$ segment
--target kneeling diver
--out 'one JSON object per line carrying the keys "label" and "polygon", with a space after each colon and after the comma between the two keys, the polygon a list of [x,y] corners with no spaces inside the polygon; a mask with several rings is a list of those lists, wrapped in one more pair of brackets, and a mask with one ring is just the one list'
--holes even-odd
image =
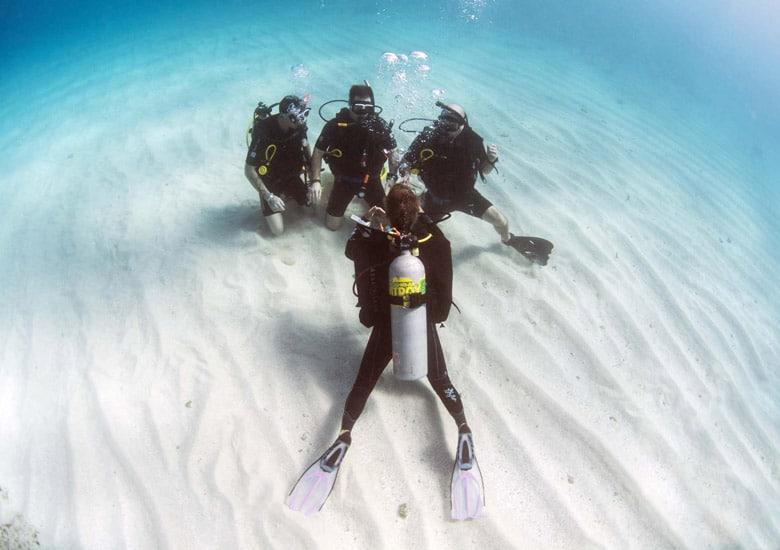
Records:
{"label": "kneeling diver", "polygon": [[[498,161],[497,145],[491,144],[485,149],[482,137],[473,130],[465,110],[459,105],[436,102],[442,110],[438,118],[420,132],[404,155],[398,172],[404,182],[408,180],[410,174],[417,174],[427,188],[423,196],[423,208],[435,220],[443,219],[454,211],[460,211],[490,223],[499,235],[501,242],[514,248],[532,262],[545,266],[553,246],[551,242],[540,238],[515,236],[509,232],[509,225],[505,215],[475,188],[478,175],[482,179],[494,170]],[[399,127],[403,129],[403,122]]]}

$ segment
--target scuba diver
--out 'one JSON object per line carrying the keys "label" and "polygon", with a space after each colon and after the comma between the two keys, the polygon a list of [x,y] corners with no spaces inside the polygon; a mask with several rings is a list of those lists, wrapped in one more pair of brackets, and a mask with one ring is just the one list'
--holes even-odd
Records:
{"label": "scuba diver", "polygon": [[[251,139],[245,163],[245,176],[258,192],[262,205],[262,212],[273,235],[280,235],[284,229],[282,213],[286,208],[284,197],[293,198],[301,206],[314,206],[319,195],[319,183],[310,185],[305,173],[309,168],[311,156],[308,143],[306,120],[310,111],[305,100],[293,95],[287,95],[277,104],[269,106],[259,103],[254,113],[253,123],[248,135]],[[272,108],[278,104],[278,114],[271,114]]]}
{"label": "scuba diver", "polygon": [[[413,378],[426,377],[458,427],[458,442],[451,484],[452,518],[461,520],[478,517],[484,513],[484,492],[481,474],[475,457],[473,440],[459,393],[451,384],[435,324],[447,320],[452,300],[452,262],[450,244],[438,227],[420,210],[419,200],[411,188],[403,184],[394,184],[387,196],[387,214],[379,207],[370,208],[367,221],[356,227],[348,241],[345,254],[354,262],[361,323],[372,329],[356,379],[346,401],[338,437],[327,451],[305,471],[292,490],[286,502],[291,509],[312,515],[321,509],[333,488],[339,468],[351,443],[351,432],[380,376],[393,357],[396,376],[396,339],[419,337],[423,342],[418,351],[427,356],[427,368]],[[396,294],[391,295],[394,285],[412,283],[409,279],[389,276],[389,270],[398,258],[409,251],[415,254],[424,267],[423,280],[418,284],[415,303],[398,306],[404,301]],[[413,335],[394,323],[393,307],[400,309],[422,307],[427,316],[421,334]]]}
{"label": "scuba diver", "polygon": [[391,131],[392,126],[380,117],[381,107],[375,105],[373,89],[366,82],[362,85],[352,85],[349,91],[348,107],[342,108],[333,119],[327,121],[315,145],[310,171],[317,186],[319,198],[319,178],[323,157],[334,176],[334,182],[326,209],[326,226],[334,231],[340,228],[345,210],[355,195],[365,200],[370,207],[381,205],[385,195],[380,175],[386,160],[389,160],[389,170],[393,178],[398,169],[395,154],[396,143]]}
{"label": "scuba diver", "polygon": [[535,264],[546,265],[553,244],[542,238],[516,236],[509,232],[509,224],[503,213],[474,188],[478,175],[482,180],[494,170],[498,161],[498,152],[496,144],[491,144],[485,149],[482,138],[470,126],[466,112],[460,105],[437,102],[436,105],[442,109],[438,119],[421,131],[404,155],[399,168],[399,174],[403,181],[408,181],[410,173],[418,175],[427,188],[423,196],[423,205],[426,212],[436,221],[444,220],[454,211],[460,211],[490,223],[499,235],[502,243],[511,246]]}

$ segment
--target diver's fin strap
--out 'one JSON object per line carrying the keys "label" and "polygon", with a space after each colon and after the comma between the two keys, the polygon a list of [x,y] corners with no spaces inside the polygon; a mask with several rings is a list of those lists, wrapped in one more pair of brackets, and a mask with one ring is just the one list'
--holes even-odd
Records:
{"label": "diver's fin strap", "polygon": [[415,293],[410,294],[406,294],[402,296],[389,296],[390,305],[395,305],[410,309],[414,309],[428,302],[428,298],[427,294]]}

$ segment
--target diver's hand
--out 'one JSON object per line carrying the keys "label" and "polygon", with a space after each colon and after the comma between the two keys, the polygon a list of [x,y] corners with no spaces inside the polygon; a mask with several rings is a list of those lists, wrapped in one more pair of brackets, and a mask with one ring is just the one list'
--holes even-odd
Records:
{"label": "diver's hand", "polygon": [[386,226],[390,224],[389,219],[385,211],[381,207],[377,206],[372,206],[369,210],[366,215],[370,224],[374,227],[383,230]]}
{"label": "diver's hand", "polygon": [[493,164],[498,161],[498,150],[496,144],[490,144],[487,149],[487,158],[490,163]]}
{"label": "diver's hand", "polygon": [[276,213],[285,211],[285,203],[280,197],[269,192],[263,199],[268,203],[270,209]]}
{"label": "diver's hand", "polygon": [[307,194],[308,201],[310,206],[316,206],[319,202],[321,198],[322,190],[321,184],[319,180],[313,180]]}

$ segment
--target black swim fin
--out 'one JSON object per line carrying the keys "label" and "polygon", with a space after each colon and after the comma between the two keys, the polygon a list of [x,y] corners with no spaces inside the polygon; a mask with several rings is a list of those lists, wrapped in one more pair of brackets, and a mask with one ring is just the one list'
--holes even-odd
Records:
{"label": "black swim fin", "polygon": [[533,263],[543,266],[547,264],[551,252],[554,246],[550,241],[542,238],[522,236],[517,236],[510,234],[509,240],[503,243],[514,248],[527,259]]}

